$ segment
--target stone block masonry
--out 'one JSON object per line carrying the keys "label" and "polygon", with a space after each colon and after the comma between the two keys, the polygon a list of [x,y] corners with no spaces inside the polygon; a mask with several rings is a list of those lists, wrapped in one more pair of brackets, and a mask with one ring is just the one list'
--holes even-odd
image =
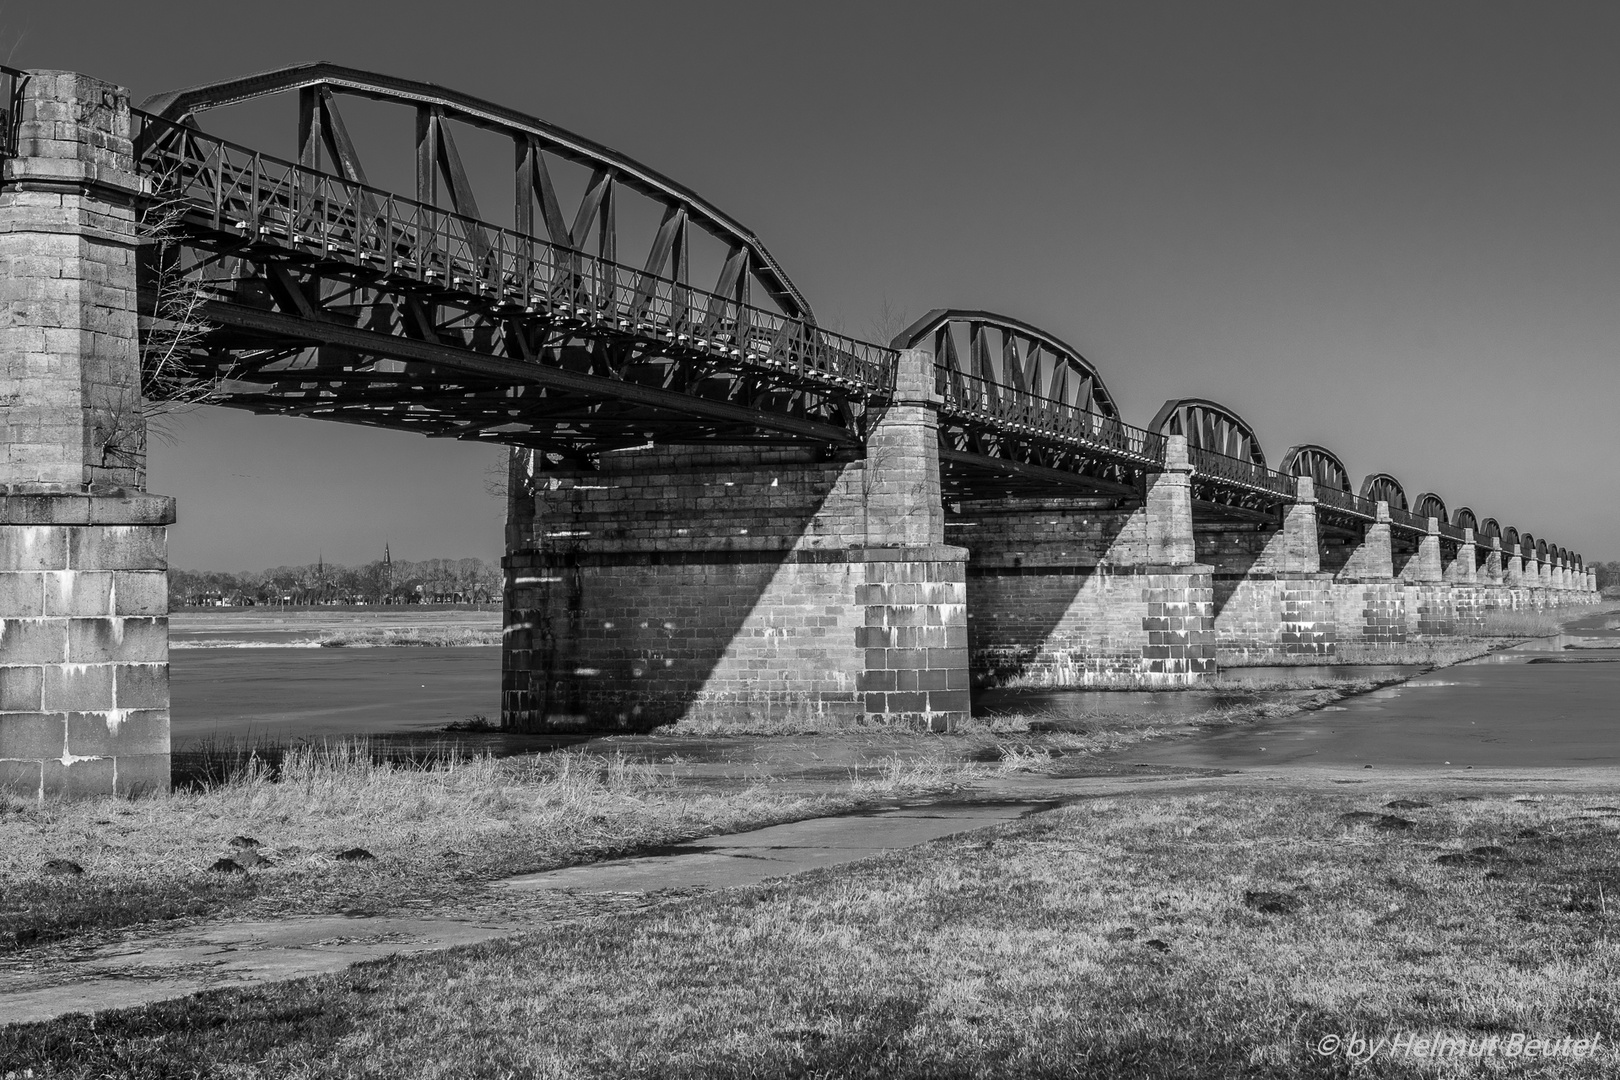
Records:
{"label": "stone block masonry", "polygon": [[967,580],[970,653],[975,683],[984,685],[1075,686],[1098,684],[1180,685],[1198,681],[1216,670],[1212,568],[1196,562],[1184,438],[1172,437],[1166,472],[1148,478],[1139,498],[1001,499],[959,503],[948,516],[946,536],[970,549]]}
{"label": "stone block masonry", "polygon": [[1297,478],[1299,501],[1283,508],[1275,525],[1239,523],[1204,523],[1195,531],[1199,561],[1213,567],[1216,646],[1223,653],[1254,659],[1301,656],[1332,657],[1336,651],[1337,621],[1331,574],[1322,572],[1314,489],[1310,478]]}
{"label": "stone block masonry", "polygon": [[874,424],[864,449],[832,458],[817,451],[715,446],[646,449],[602,456],[592,466],[551,464],[529,451],[514,453],[510,483],[502,723],[525,731],[570,728],[642,730],[680,720],[746,729],[865,724],[948,731],[969,715],[964,550],[943,545],[931,355],[905,352],[895,400]]}
{"label": "stone block masonry", "polygon": [[24,81],[17,116],[18,155],[6,161],[0,198],[0,612],[0,787],[31,797],[130,794],[169,786],[169,707],[167,649],[166,526],[176,519],[173,500],[144,493],[146,435],[142,410],[137,310],[135,203],[144,189],[134,170],[127,91],[68,72],[34,72]]}
{"label": "stone block masonry", "polygon": [[156,496],[115,497],[55,494],[0,497],[0,787],[28,796],[129,794],[167,789],[169,781],[169,707],[167,649],[166,526],[174,520],[174,501]]}
{"label": "stone block masonry", "polygon": [[36,72],[24,83],[18,118],[18,156],[6,161],[0,200],[0,439],[7,482],[55,485],[62,490],[143,488],[145,466],[145,430],[141,415],[135,262],[137,245],[134,204],[144,187],[134,168],[127,90],[71,73]]}
{"label": "stone block masonry", "polygon": [[812,453],[685,449],[616,455],[594,473],[567,471],[542,474],[527,504],[534,516],[519,523],[506,563],[508,575],[503,710],[508,726],[530,729],[580,728],[641,730],[682,719],[757,730],[804,724],[877,724],[936,729],[949,727],[968,714],[963,551],[941,545],[879,546],[865,544],[864,462],[817,462]]}
{"label": "stone block masonry", "polygon": [[868,548],[858,554],[865,567],[865,584],[857,590],[863,610],[863,625],[857,632],[857,642],[864,649],[863,670],[859,684],[867,717],[882,717],[887,724],[917,730],[948,731],[970,715],[965,551],[937,544],[929,547]]}

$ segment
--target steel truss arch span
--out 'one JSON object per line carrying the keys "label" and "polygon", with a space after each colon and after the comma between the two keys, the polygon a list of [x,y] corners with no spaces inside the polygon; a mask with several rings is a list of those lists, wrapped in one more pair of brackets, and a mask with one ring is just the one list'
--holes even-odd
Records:
{"label": "steel truss arch span", "polygon": [[1392,512],[1408,510],[1407,498],[1404,489],[1397,479],[1387,473],[1375,473],[1363,478],[1360,495],[1365,499],[1386,502]]}
{"label": "steel truss arch span", "polygon": [[1012,317],[982,310],[934,309],[899,333],[890,344],[895,350],[931,346],[942,393],[964,399],[981,389],[993,397],[1032,398],[1116,420],[1119,413],[1096,368],[1074,348],[1048,332]]}
{"label": "steel truss arch span", "polygon": [[1301,444],[1289,448],[1279,466],[1279,471],[1292,476],[1307,476],[1311,478],[1319,496],[1324,490],[1354,494],[1354,490],[1348,472],[1341,459],[1325,448],[1315,444]]}
{"label": "steel truss arch span", "polygon": [[934,353],[935,389],[941,395],[940,430],[942,480],[952,494],[989,486],[1007,494],[1045,494],[1068,486],[1095,493],[1135,497],[1143,476],[1163,466],[1163,438],[1123,422],[1095,367],[1071,346],[1055,336],[1020,320],[988,311],[944,308],[932,310],[893,338],[891,349],[929,348]]}
{"label": "steel truss arch span", "polygon": [[1476,540],[1487,545],[1492,538],[1502,540],[1502,530],[1496,518],[1485,518],[1479,522],[1476,528]]}
{"label": "steel truss arch span", "polygon": [[1423,519],[1433,518],[1442,525],[1447,525],[1451,523],[1446,504],[1437,494],[1431,491],[1420,494],[1412,510],[1416,516]]}
{"label": "steel truss arch span", "polygon": [[1506,526],[1501,533],[1501,538],[1504,549],[1511,548],[1517,554],[1523,541],[1518,529],[1512,526]]}
{"label": "steel truss arch span", "polygon": [[1480,522],[1475,513],[1468,506],[1462,506],[1452,511],[1451,523],[1455,528],[1473,530],[1477,542],[1480,536]]}
{"label": "steel truss arch span", "polygon": [[[754,233],[694,191],[620,152],[528,114],[430,83],[374,73],[322,61],[161,93],[144,101],[140,109],[172,122],[195,124],[197,115],[210,109],[292,91],[298,92],[300,165],[322,169],[323,152],[332,160],[327,170],[347,181],[367,185],[366,175],[334,100],[339,93],[407,106],[416,109],[417,201],[442,205],[467,218],[482,219],[470,181],[446,120],[453,120],[510,137],[515,146],[517,230],[571,249],[595,248],[594,254],[607,262],[644,264],[648,278],[665,277],[688,285],[689,227],[694,225],[721,242],[728,250],[716,286],[699,285],[711,294],[754,304],[749,280],[757,281],[786,317],[814,321],[808,302]],[[660,224],[645,259],[619,250],[615,192],[622,188],[648,198],[663,209]],[[590,169],[590,179],[571,215],[566,215],[546,163],[547,155]]]}
{"label": "steel truss arch span", "polygon": [[1252,427],[1234,412],[1220,404],[1203,399],[1187,398],[1167,400],[1152,420],[1149,428],[1164,437],[1180,435],[1186,437],[1188,457],[1193,470],[1193,497],[1204,509],[1219,514],[1233,512],[1267,522],[1277,505],[1294,500],[1298,490],[1294,476],[1270,469]]}
{"label": "steel truss arch span", "polygon": [[1252,427],[1234,412],[1222,405],[1205,399],[1185,398],[1166,401],[1149,425],[1150,429],[1165,435],[1185,435],[1190,450],[1203,450],[1265,467],[1266,458]]}

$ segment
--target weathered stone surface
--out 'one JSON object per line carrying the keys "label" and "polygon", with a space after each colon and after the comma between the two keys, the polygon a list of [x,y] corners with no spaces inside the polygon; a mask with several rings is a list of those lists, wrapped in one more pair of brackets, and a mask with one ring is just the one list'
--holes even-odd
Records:
{"label": "weathered stone surface", "polygon": [[[0,393],[10,394],[0,412],[0,483],[12,494],[21,486],[81,492],[139,489],[144,482],[145,436],[140,404],[134,273],[135,232],[133,202],[144,186],[133,170],[127,91],[83,76],[35,74],[23,83],[18,113],[18,155],[5,162],[5,175],[13,184],[0,198],[0,274],[26,287],[0,295]],[[59,570],[60,565],[28,567],[0,555],[0,566]]]}
{"label": "weathered stone surface", "polygon": [[86,759],[49,759],[43,762],[43,792],[45,797],[107,796],[115,793],[115,759],[110,757],[97,757]]}
{"label": "weathered stone surface", "polygon": [[61,757],[65,753],[66,739],[66,713],[29,712],[0,714],[0,760],[42,760]]}
{"label": "weathered stone surface", "polygon": [[746,727],[800,722],[900,724],[945,729],[966,716],[966,629],[961,551],[943,544],[930,357],[920,351],[903,357],[900,395],[874,426],[864,459],[825,462],[813,451],[715,447],[662,448],[603,457],[600,471],[532,472],[532,456],[515,455],[508,535],[503,717],[508,726],[646,728],[682,717]]}
{"label": "weathered stone surface", "polygon": [[980,500],[958,503],[947,516],[947,537],[969,549],[967,610],[973,679],[987,684],[1087,685],[1102,681],[1171,684],[1194,682],[1214,672],[1215,637],[1212,567],[1197,562],[1184,438],[1173,435],[1167,456],[1167,472],[1149,480],[1138,508],[1121,510],[1093,498]]}
{"label": "weathered stone surface", "polygon": [[62,712],[111,709],[115,707],[113,669],[111,665],[64,664],[46,667],[44,672],[43,707],[47,712]]}
{"label": "weathered stone surface", "polygon": [[[41,760],[17,760],[0,758],[0,789],[29,798],[42,798],[42,772],[43,766]],[[0,723],[1,731],[4,723]]]}
{"label": "weathered stone surface", "polygon": [[169,790],[171,777],[167,725],[165,720],[162,736],[163,752],[120,754],[116,759],[115,794],[126,797]]}
{"label": "weathered stone surface", "polygon": [[44,678],[44,666],[11,665],[0,668],[0,712],[37,712],[42,710],[42,698]]}
{"label": "weathered stone surface", "polygon": [[36,72],[24,82],[17,115],[18,155],[4,163],[7,189],[0,193],[0,616],[0,783],[29,795],[102,795],[168,786],[168,752],[165,525],[174,521],[174,500],[144,493],[145,429],[141,418],[135,272],[135,198],[144,188],[134,170],[127,91],[74,73]]}
{"label": "weathered stone surface", "polygon": [[167,618],[127,617],[110,616],[105,618],[77,618],[64,620],[67,640],[67,660],[73,663],[125,663],[136,664],[167,663]]}

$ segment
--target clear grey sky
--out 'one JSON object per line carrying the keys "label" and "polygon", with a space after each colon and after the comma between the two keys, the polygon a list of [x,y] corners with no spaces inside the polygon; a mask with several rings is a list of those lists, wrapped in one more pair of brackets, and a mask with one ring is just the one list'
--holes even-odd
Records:
{"label": "clear grey sky", "polygon": [[[703,193],[757,232],[827,322],[858,334],[937,306],[979,306],[1024,318],[1072,342],[1097,365],[1128,420],[1144,425],[1168,396],[1213,397],[1253,423],[1273,464],[1296,441],[1332,447],[1357,477],[1376,470],[1588,556],[1620,558],[1620,364],[1620,139],[1620,7],[1612,4],[886,3],[380,3],[283,0],[274,4],[12,0],[0,10],[0,52],[13,66],[70,68],[128,85],[138,99],[162,90],[318,58],[440,83],[529,112],[624,151]],[[181,499],[170,551],[175,565],[226,569],[376,558],[385,539],[399,557],[499,555],[503,507],[481,489],[492,450],[339,425],[205,409],[180,423],[178,443],[153,450],[151,487]],[[273,128],[231,134],[285,155],[294,149],[292,99]],[[485,205],[509,203],[506,186],[489,187]]]}

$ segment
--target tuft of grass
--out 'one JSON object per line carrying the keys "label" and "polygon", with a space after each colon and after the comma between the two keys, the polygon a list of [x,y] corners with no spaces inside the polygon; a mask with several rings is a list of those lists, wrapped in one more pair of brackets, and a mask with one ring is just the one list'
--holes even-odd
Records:
{"label": "tuft of grass", "polygon": [[904,729],[866,722],[863,718],[796,708],[785,705],[779,712],[765,707],[741,719],[732,716],[716,717],[699,709],[670,724],[657,728],[658,734],[703,737],[738,735],[857,734],[893,733]]}
{"label": "tuft of grass", "polygon": [[[974,717],[959,733],[970,738],[987,736],[995,741],[996,755],[986,759],[1003,762],[1007,771],[1024,771],[1047,763],[1066,769],[1094,767],[1099,758],[1114,755],[1144,743],[1204,731],[1219,730],[1289,716],[1341,700],[1345,693],[1337,688],[1299,692],[1269,699],[1229,700],[1205,708],[1168,716],[1151,712],[1091,710],[1060,714],[1048,711],[1000,714],[987,717]],[[1042,759],[1073,759],[1061,763]]]}
{"label": "tuft of grass", "polygon": [[[0,1057],[57,1077],[193,1074],[203,1061],[218,1075],[304,1077],[482,1075],[708,1078],[777,1077],[1205,1077],[1612,1076],[1620,1062],[1620,951],[1613,942],[1620,842],[1613,819],[1583,813],[1580,799],[1458,801],[1427,791],[1401,831],[1375,828],[1390,791],[1363,796],[1235,791],[1095,799],[998,827],[839,867],[595,922],[553,924],[521,939],[362,966],[336,977],[209,994],[122,1012],[0,1030]],[[1391,1053],[1360,1061],[1317,1053],[1324,1036],[1599,1037],[1598,1054],[1581,1059],[1419,1059]]]}
{"label": "tuft of grass", "polygon": [[499,628],[477,627],[389,628],[343,629],[319,639],[320,647],[336,648],[340,647],[359,648],[409,646],[452,647],[501,645],[503,640],[503,631]]}
{"label": "tuft of grass", "polygon": [[1483,637],[1535,638],[1555,635],[1561,632],[1563,623],[1570,620],[1569,612],[1494,609],[1484,613],[1481,626],[1474,632],[1474,636]]}

